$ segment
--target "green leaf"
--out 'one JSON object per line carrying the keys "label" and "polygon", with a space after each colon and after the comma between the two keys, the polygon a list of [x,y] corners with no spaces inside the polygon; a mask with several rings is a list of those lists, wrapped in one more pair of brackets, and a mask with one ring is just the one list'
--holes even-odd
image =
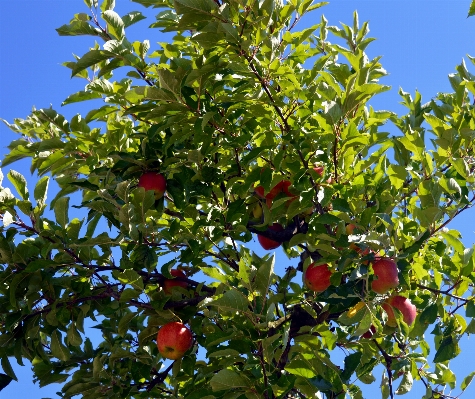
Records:
{"label": "green leaf", "polygon": [[103,36],[102,32],[99,28],[95,28],[85,21],[77,20],[72,20],[69,25],[63,25],[56,30],[60,36],[75,36],[84,35]]}
{"label": "green leaf", "polygon": [[409,392],[411,389],[413,385],[413,378],[411,372],[409,371],[410,372],[405,372],[399,386],[396,391],[396,395],[403,395]]}
{"label": "green leaf", "polygon": [[472,16],[475,15],[475,0],[471,0],[473,1],[471,2],[467,18]]}
{"label": "green leaf", "polygon": [[128,284],[130,285],[134,288],[140,291],[144,288],[142,277],[135,271],[130,269],[125,270],[125,271],[118,275],[118,280],[122,282],[124,284]]}
{"label": "green leaf", "polygon": [[83,341],[81,336],[78,331],[74,322],[71,322],[68,328],[67,333],[67,343],[70,345],[75,346],[79,346],[81,345]]}
{"label": "green leaf", "polygon": [[407,177],[407,171],[405,167],[397,165],[390,165],[387,169],[388,176],[392,184],[396,189],[400,189],[404,184],[405,181]]}
{"label": "green leaf", "polygon": [[175,0],[174,4],[176,12],[180,15],[185,14],[195,14],[199,13],[210,14],[212,10],[216,9],[216,4],[211,0]]}
{"label": "green leaf", "polygon": [[119,213],[119,220],[121,224],[121,230],[126,234],[130,236],[133,240],[138,241],[139,239],[139,235],[137,227],[137,216],[135,212],[135,207],[130,203],[122,206]]}
{"label": "green leaf", "polygon": [[69,96],[63,101],[61,105],[63,106],[72,103],[84,101],[93,99],[97,99],[102,97],[100,93],[88,91],[80,91]]}
{"label": "green leaf", "polygon": [[9,180],[15,188],[23,200],[27,200],[29,199],[29,195],[27,187],[27,183],[25,178],[23,175],[16,171],[12,170],[11,169],[7,175],[7,176]]}
{"label": "green leaf", "polygon": [[103,12],[102,17],[107,23],[108,32],[114,36],[118,40],[122,40],[125,36],[125,27],[123,22],[119,15],[111,9],[109,9]]}
{"label": "green leaf", "polygon": [[217,391],[235,389],[249,387],[250,385],[249,381],[242,376],[238,373],[234,371],[227,369],[221,370],[211,378],[210,383],[213,391]]}
{"label": "green leaf", "polygon": [[470,384],[472,380],[475,375],[475,371],[473,372],[472,372],[466,377],[464,379],[461,384],[461,390],[464,391]]}
{"label": "green leaf", "polygon": [[70,356],[70,353],[67,347],[62,343],[62,339],[61,334],[58,330],[54,330],[52,334],[51,335],[51,351],[54,357],[58,358],[60,360],[65,361],[69,360]]}
{"label": "green leaf", "polygon": [[419,322],[423,324],[429,325],[433,323],[434,323],[437,318],[438,314],[438,308],[437,304],[434,303],[425,308],[423,312],[421,314],[419,318]]}
{"label": "green leaf", "polygon": [[69,197],[62,197],[56,201],[54,208],[54,211],[57,223],[63,228],[65,228],[69,221],[68,213],[69,209]]}
{"label": "green leaf", "polygon": [[[16,376],[8,358],[5,354],[1,360],[1,365],[3,370],[7,375],[10,379],[14,379],[15,381],[19,381],[18,380]],[[6,382],[7,378],[2,378],[3,382]],[[4,373],[0,375],[4,376]],[[11,380],[9,382],[4,386],[8,385],[8,384]]]}
{"label": "green leaf", "polygon": [[146,18],[141,12],[137,11],[132,11],[123,16],[122,19],[125,28],[126,27],[130,26]]}
{"label": "green leaf", "polygon": [[114,58],[114,54],[108,51],[100,50],[91,50],[82,57],[77,61],[72,69],[72,77],[76,76],[80,72],[84,70],[93,65],[95,65],[102,61],[110,58]]}
{"label": "green leaf", "polygon": [[473,300],[470,301],[469,300],[466,306],[466,316],[469,317],[474,318],[475,316],[475,304]]}
{"label": "green leaf", "polygon": [[113,10],[115,7],[115,0],[103,0],[101,5],[100,7],[101,11],[105,12],[105,11],[109,10]]}
{"label": "green leaf", "polygon": [[348,381],[351,377],[352,375],[359,365],[362,357],[362,352],[355,352],[345,357],[344,362],[344,369],[341,375],[341,379],[344,381]]}
{"label": "green leaf", "polygon": [[235,312],[239,312],[248,311],[248,302],[247,298],[242,295],[239,291],[233,289],[225,292],[222,296],[207,305],[217,306],[221,310]]}
{"label": "green leaf", "polygon": [[124,315],[120,320],[118,326],[118,334],[123,337],[125,337],[125,334],[128,332],[129,326],[130,321],[133,319],[138,315],[134,312],[129,312]]}
{"label": "green leaf", "polygon": [[41,204],[44,204],[46,200],[47,193],[49,182],[49,176],[42,176],[36,184],[34,191],[34,197],[37,202]]}
{"label": "green leaf", "polygon": [[273,272],[274,270],[275,256],[272,257],[265,261],[260,265],[256,274],[255,281],[255,287],[263,296],[267,296],[269,288],[272,283],[274,276]]}
{"label": "green leaf", "polygon": [[438,363],[450,360],[456,357],[460,352],[460,348],[456,339],[452,335],[444,338],[440,344],[439,348],[436,353],[434,359],[434,363]]}

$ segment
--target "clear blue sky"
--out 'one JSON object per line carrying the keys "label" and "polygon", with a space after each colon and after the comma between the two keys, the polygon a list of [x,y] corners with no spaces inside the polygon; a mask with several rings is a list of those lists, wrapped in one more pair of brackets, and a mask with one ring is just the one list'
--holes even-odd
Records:
{"label": "clear blue sky", "polygon": [[[315,12],[300,24],[299,28],[319,22],[321,13],[325,15],[331,25],[339,25],[340,21],[351,26],[353,10],[358,10],[360,22],[370,20],[370,36],[378,38],[368,48],[369,57],[383,56],[381,62],[389,74],[381,83],[392,86],[392,90],[376,97],[371,104],[377,109],[387,109],[402,114],[406,110],[399,104],[398,87],[413,94],[416,89],[422,94],[423,102],[429,101],[437,92],[452,92],[447,77],[468,53],[475,57],[475,17],[466,18],[471,0],[332,0],[329,5]],[[26,117],[34,104],[37,109],[52,106],[70,118],[75,114],[87,112],[88,103],[70,105],[61,109],[60,103],[70,94],[84,89],[84,80],[70,78],[70,70],[61,66],[62,62],[74,59],[72,53],[83,55],[94,43],[94,37],[59,37],[54,29],[70,21],[74,13],[89,12],[82,0],[0,0],[0,13],[2,20],[0,27],[0,117],[12,122],[14,117]],[[12,382],[0,395],[8,399],[39,398],[54,398],[61,385],[53,384],[41,389],[31,383],[32,375],[28,367],[17,367],[11,359],[20,382]],[[141,10],[149,19],[127,29],[127,36],[131,41],[149,39],[153,50],[156,42],[166,40],[158,30],[150,30],[146,27],[153,22],[156,10],[148,10],[139,5],[126,0],[117,0],[116,11],[121,15],[132,10]],[[462,343],[463,354],[451,366],[458,378],[457,387],[465,376],[475,369],[470,341]],[[448,227],[460,229],[466,246],[472,246],[475,240],[474,227],[475,210],[470,210]],[[0,128],[0,157],[7,152],[6,145],[17,137],[1,123]],[[30,182],[34,182],[36,177],[30,175],[28,162],[21,162],[11,166],[26,176]],[[378,383],[368,388],[363,386],[366,399],[380,397]],[[405,397],[414,398],[423,396],[424,390],[421,383],[416,383],[412,392]],[[475,397],[475,382],[462,397],[467,399]],[[475,69],[466,58],[469,70],[474,73]],[[387,125],[388,131],[398,133],[392,126]],[[379,381],[381,372],[375,375]],[[453,394],[457,395],[460,391],[455,390]]]}

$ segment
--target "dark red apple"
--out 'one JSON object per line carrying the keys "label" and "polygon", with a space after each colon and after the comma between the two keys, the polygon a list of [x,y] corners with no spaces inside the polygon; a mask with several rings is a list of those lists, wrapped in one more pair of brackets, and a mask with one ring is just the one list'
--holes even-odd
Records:
{"label": "dark red apple", "polygon": [[371,325],[370,329],[361,336],[363,338],[367,339],[371,339],[375,333],[376,331],[376,327],[375,329],[374,325]]}
{"label": "dark red apple", "polygon": [[[177,287],[188,288],[188,284],[184,281],[180,281],[176,279],[165,279],[163,286],[164,292],[169,295],[171,295],[173,291],[173,287]],[[171,269],[170,274],[174,277],[181,277],[186,278],[186,275],[182,270],[178,269]]]}
{"label": "dark red apple", "polygon": [[399,285],[397,264],[394,260],[387,258],[377,258],[372,264],[372,268],[376,279],[373,280],[371,287],[373,291],[379,294],[385,294],[391,289],[395,288]]}
{"label": "dark red apple", "polygon": [[157,334],[157,346],[160,353],[163,357],[174,360],[181,358],[192,346],[193,340],[191,331],[181,322],[170,322],[160,328]]}
{"label": "dark red apple", "polygon": [[155,194],[155,199],[161,198],[166,190],[166,180],[164,176],[158,173],[154,172],[146,172],[139,178],[138,187],[143,187],[146,191],[153,190]]}
{"label": "dark red apple", "polygon": [[[258,241],[265,250],[270,250],[278,248],[281,244],[281,243],[274,240],[272,240],[259,234],[257,234]],[[275,231],[282,231],[283,229],[282,225],[278,223],[275,223],[267,228],[270,230]]]}
{"label": "dark red apple", "polygon": [[404,322],[408,325],[412,325],[416,317],[417,311],[416,305],[415,307],[408,298],[401,296],[397,295],[389,298],[381,305],[384,310],[387,314],[388,318],[387,325],[392,327],[396,327],[397,323],[393,308],[398,309],[402,314]]}
{"label": "dark red apple", "polygon": [[304,276],[304,283],[306,287],[313,291],[318,292],[323,292],[331,285],[330,280],[332,273],[327,264],[319,265],[315,265],[313,262],[306,270]]}

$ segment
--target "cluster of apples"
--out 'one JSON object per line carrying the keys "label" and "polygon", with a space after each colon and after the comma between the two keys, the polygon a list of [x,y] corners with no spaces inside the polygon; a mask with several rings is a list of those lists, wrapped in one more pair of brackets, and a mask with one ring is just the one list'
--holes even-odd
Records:
{"label": "cluster of apples", "polygon": [[[264,187],[260,186],[255,187],[254,191],[261,200],[265,200],[267,207],[271,208],[273,201],[277,198],[284,197],[290,197],[286,204],[288,205],[298,197],[290,191],[291,185],[291,181],[287,180],[283,180],[278,183],[266,194]],[[278,248],[281,244],[281,243],[258,234],[258,240],[263,249],[268,250],[272,250]],[[257,202],[254,207],[252,211],[254,218],[258,219],[262,216],[263,212],[260,200],[259,202]],[[312,169],[318,176],[323,177],[325,167],[316,165]],[[282,225],[278,223],[274,223],[267,228],[272,231],[281,231],[284,229]],[[333,180],[331,177],[325,182],[329,184],[333,184]],[[314,209],[309,209],[309,215]]]}
{"label": "cluster of apples", "polygon": [[[157,334],[157,346],[160,353],[164,358],[176,360],[184,356],[184,354],[192,347],[192,334],[188,327],[186,327],[182,322],[170,322],[160,328]],[[171,295],[175,287],[188,288],[188,282],[174,278],[172,279],[165,279],[162,285],[164,291],[167,295]],[[186,278],[186,275],[182,269],[173,269],[169,272],[173,277]]]}
{"label": "cluster of apples", "polygon": [[[393,259],[380,257],[372,263],[372,267],[375,279],[371,282],[371,289],[376,293],[382,295],[386,294],[392,289],[396,288],[399,284],[397,264]],[[392,295],[383,302],[381,306],[387,315],[387,325],[393,327],[397,327],[397,321],[393,310],[396,309],[401,312],[404,322],[408,325],[412,325],[416,317],[417,308],[411,302],[408,298],[400,295]],[[304,275],[304,283],[307,288],[315,292],[324,292],[331,284],[332,271],[328,264],[317,265],[313,263],[306,268]],[[375,331],[374,325],[367,333],[363,334],[363,338],[371,338]]]}
{"label": "cluster of apples", "polygon": [[[289,198],[289,203],[297,197],[289,191],[289,187],[291,186],[291,182],[287,180],[282,180],[276,185],[266,194],[264,188],[261,186],[256,187],[254,190],[257,195],[260,199],[265,199],[266,205],[270,208],[275,198],[283,194]],[[263,236],[259,234],[257,234],[258,241],[262,247],[266,250],[272,250],[277,248],[282,244],[279,242]],[[259,201],[254,207],[253,211],[253,215],[256,219],[262,216],[262,207]],[[278,223],[274,223],[267,228],[272,231],[281,231],[284,229],[282,225]]]}

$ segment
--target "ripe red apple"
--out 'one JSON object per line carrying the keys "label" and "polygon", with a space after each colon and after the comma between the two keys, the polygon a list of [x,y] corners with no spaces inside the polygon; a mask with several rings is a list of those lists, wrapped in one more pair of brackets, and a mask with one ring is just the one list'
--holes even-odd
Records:
{"label": "ripe red apple", "polygon": [[399,285],[397,264],[394,260],[387,258],[378,258],[372,263],[372,267],[374,274],[377,279],[373,280],[371,287],[373,291],[379,294],[383,294],[387,293],[390,289],[395,288]]}
{"label": "ripe red apple", "polygon": [[374,325],[371,325],[370,329],[361,336],[363,338],[367,339],[371,339],[375,333],[376,331],[376,327],[375,329]]}
{"label": "ripe red apple", "polygon": [[316,166],[312,169],[321,177],[322,177],[324,172],[324,167],[322,166]]}
{"label": "ripe red apple", "polygon": [[398,309],[402,314],[404,322],[408,325],[412,325],[416,317],[417,308],[411,302],[408,298],[401,296],[397,295],[389,298],[381,305],[384,310],[387,314],[388,318],[387,323],[388,326],[395,327],[397,326],[396,318],[394,314],[393,308]]}
{"label": "ripe red apple", "polygon": [[304,276],[304,283],[306,287],[313,291],[318,292],[323,292],[331,285],[330,280],[332,273],[327,264],[319,265],[315,265],[313,262],[306,270]]}
{"label": "ripe red apple", "polygon": [[[260,197],[267,200],[272,200],[278,195],[282,192],[288,193],[288,188],[291,184],[291,182],[286,180],[283,180],[278,183],[270,190],[268,194],[264,195],[264,187],[260,186],[256,187],[255,190],[256,194]],[[292,196],[290,193],[287,195]]]}
{"label": "ripe red apple", "polygon": [[[187,282],[174,279],[165,279],[163,286],[164,292],[169,295],[171,295],[173,291],[173,287],[177,287],[188,288],[188,286]],[[171,269],[170,274],[174,277],[181,277],[186,278],[186,275],[182,270],[178,269]]]}
{"label": "ripe red apple", "polygon": [[154,172],[146,172],[139,178],[138,187],[143,187],[147,191],[152,189],[155,193],[155,199],[161,198],[166,190],[166,180],[164,176],[158,173]]}
{"label": "ripe red apple", "polygon": [[[257,234],[258,241],[265,250],[271,250],[277,248],[281,245],[281,243],[270,239],[259,234]],[[267,228],[270,230],[275,231],[282,231],[283,229],[282,225],[278,223],[275,223]]]}
{"label": "ripe red apple", "polygon": [[291,182],[288,180],[283,180],[281,183],[282,192],[284,192],[287,196],[292,197],[296,197],[296,195],[291,193],[289,190],[289,189],[291,186]]}
{"label": "ripe red apple", "polygon": [[191,347],[193,341],[191,332],[182,322],[170,322],[160,328],[157,334],[157,346],[160,353],[163,357],[174,360],[181,358]]}

